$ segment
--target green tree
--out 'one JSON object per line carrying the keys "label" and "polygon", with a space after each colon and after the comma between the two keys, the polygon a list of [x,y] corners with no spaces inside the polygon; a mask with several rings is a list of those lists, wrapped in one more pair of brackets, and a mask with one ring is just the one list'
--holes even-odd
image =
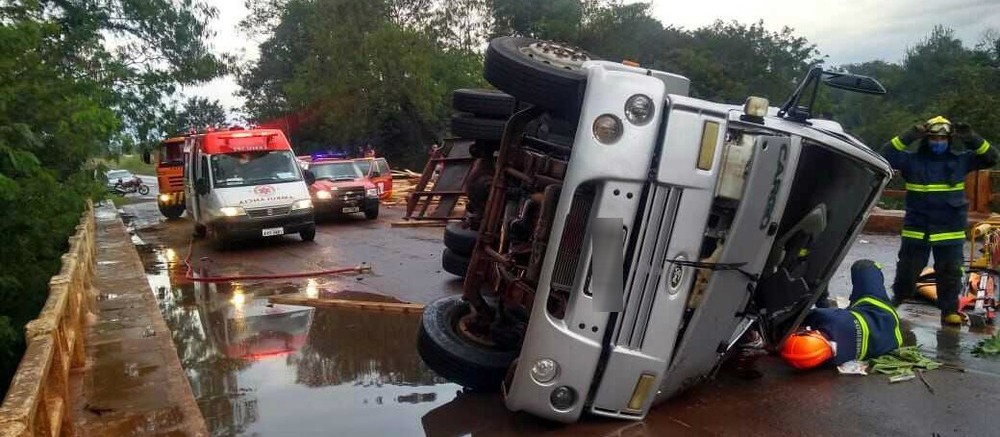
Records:
{"label": "green tree", "polygon": [[[247,100],[246,110],[257,123],[264,123],[277,118],[294,118],[302,126],[292,139],[301,152],[332,146],[350,146],[371,143],[397,165],[414,167],[423,165],[426,145],[441,140],[450,116],[450,91],[456,88],[481,85],[481,55],[469,49],[483,30],[437,8],[423,9],[419,0],[401,1],[329,0],[304,1],[290,0],[274,6],[280,10],[262,14],[277,19],[265,25],[274,29],[262,46],[260,59],[240,72],[241,93]],[[482,4],[468,3],[466,10],[482,10]],[[253,29],[264,24],[257,22],[246,22],[245,29]]]}
{"label": "green tree", "polygon": [[87,162],[112,147],[127,148],[159,139],[163,124],[164,98],[179,84],[192,84],[214,76],[222,70],[220,59],[209,52],[203,42],[208,33],[205,24],[216,12],[201,2],[72,0],[23,0],[4,2],[0,9],[0,233],[6,240],[0,247],[0,393],[4,392],[24,347],[22,335],[25,323],[36,317],[47,295],[47,281],[60,267],[60,255],[67,249],[67,237],[74,229],[87,197],[98,197],[102,188],[94,181],[95,169]]}
{"label": "green tree", "polygon": [[227,121],[227,112],[225,107],[217,100],[212,100],[202,97],[189,97],[180,108],[172,110],[173,116],[173,123],[166,129],[170,129],[167,133],[183,132],[191,129],[200,130],[206,127],[217,127],[224,126]]}

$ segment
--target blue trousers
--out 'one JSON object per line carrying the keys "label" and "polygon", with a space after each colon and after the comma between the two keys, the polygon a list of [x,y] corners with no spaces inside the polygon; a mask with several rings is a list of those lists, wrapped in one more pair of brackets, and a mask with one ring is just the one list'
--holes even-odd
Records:
{"label": "blue trousers", "polygon": [[962,288],[962,267],[964,263],[964,246],[961,242],[949,244],[930,245],[928,242],[909,238],[903,238],[898,255],[896,277],[892,288],[897,301],[910,298],[915,294],[915,284],[921,271],[927,264],[932,250],[934,257],[934,269],[936,274],[937,298],[937,305],[944,315],[957,312],[958,308],[958,298]]}

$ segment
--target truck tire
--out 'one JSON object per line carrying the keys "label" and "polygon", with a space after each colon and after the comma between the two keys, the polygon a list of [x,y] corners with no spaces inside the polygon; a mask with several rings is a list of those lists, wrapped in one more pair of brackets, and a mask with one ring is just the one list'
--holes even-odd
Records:
{"label": "truck tire", "polygon": [[303,242],[310,242],[314,241],[316,233],[316,228],[314,224],[308,228],[304,230],[299,232],[300,237]]}
{"label": "truck tire", "polygon": [[185,206],[183,204],[179,205],[163,205],[158,203],[158,208],[162,215],[168,219],[175,219],[179,218],[183,214],[185,210]]}
{"label": "truck tire", "polygon": [[516,100],[510,95],[497,90],[483,89],[458,89],[453,92],[452,99],[452,107],[457,111],[471,113],[481,117],[492,118],[501,118],[506,119],[516,111]]}
{"label": "truck tire", "polygon": [[449,248],[445,248],[442,254],[442,268],[447,272],[459,277],[464,277],[468,269],[470,260],[467,256],[456,253]]}
{"label": "truck tire", "polygon": [[365,218],[368,220],[374,220],[378,218],[379,214],[379,205],[377,205],[372,208],[366,208],[364,211]]}
{"label": "truck tire", "polygon": [[584,61],[598,59],[577,48],[564,46],[550,42],[520,37],[500,37],[491,41],[485,54],[484,76],[492,85],[520,100],[536,105],[572,120],[578,119],[586,85],[586,73],[580,68]]}
{"label": "truck tire", "polygon": [[452,134],[461,138],[499,142],[502,137],[506,120],[502,119],[478,118],[471,114],[461,113],[453,115],[451,126]]}
{"label": "truck tire", "polygon": [[475,247],[478,235],[477,231],[463,227],[463,223],[457,222],[452,222],[447,225],[444,232],[444,245],[453,252],[467,257],[471,254]]}
{"label": "truck tire", "polygon": [[458,321],[470,312],[470,306],[458,296],[449,296],[432,302],[424,308],[418,339],[417,349],[421,358],[427,366],[439,375],[462,386],[481,391],[494,391],[498,390],[510,364],[516,357],[518,351],[490,347],[470,341],[458,332]]}

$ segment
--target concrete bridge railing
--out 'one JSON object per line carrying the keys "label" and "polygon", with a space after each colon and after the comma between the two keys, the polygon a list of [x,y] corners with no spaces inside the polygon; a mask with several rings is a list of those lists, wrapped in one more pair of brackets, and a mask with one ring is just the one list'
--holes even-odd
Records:
{"label": "concrete bridge railing", "polygon": [[93,204],[89,201],[74,235],[69,238],[69,251],[62,256],[61,271],[50,279],[48,299],[38,317],[26,325],[27,348],[0,409],[0,437],[27,436],[56,436],[68,429],[68,416],[70,397],[70,370],[85,365],[84,344],[87,314],[93,311],[96,304],[92,290],[95,267],[97,230]]}

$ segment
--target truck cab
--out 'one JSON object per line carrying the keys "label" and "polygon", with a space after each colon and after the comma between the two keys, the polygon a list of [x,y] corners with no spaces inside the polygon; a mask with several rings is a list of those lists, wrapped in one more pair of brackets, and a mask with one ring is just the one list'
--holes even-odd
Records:
{"label": "truck cab", "polygon": [[172,219],[180,217],[186,208],[185,201],[183,169],[184,169],[184,150],[185,138],[181,136],[175,136],[167,139],[160,143],[155,152],[155,164],[159,193],[156,201],[161,214],[167,218]]}
{"label": "truck cab", "polygon": [[307,187],[312,181],[311,174],[299,166],[288,140],[279,129],[232,129],[191,135],[185,139],[184,170],[184,189],[187,212],[194,222],[195,235],[207,235],[222,243],[238,240],[272,237],[298,233],[304,241],[312,241],[315,236],[313,205]]}
{"label": "truck cab", "polygon": [[[892,174],[888,163],[833,121],[812,118],[802,95],[819,83],[871,95],[885,92],[874,79],[813,69],[783,107],[772,107],[766,99],[750,96],[742,106],[690,98],[688,78],[675,74],[595,59],[580,50],[542,41],[511,37],[495,39],[487,50],[484,75],[495,87],[531,105],[508,119],[495,163],[496,171],[460,299],[446,298],[425,307],[417,349],[434,370],[464,385],[482,388],[500,385],[507,408],[562,422],[576,422],[583,413],[638,421],[655,405],[711,377],[746,330],[756,329],[773,348],[794,331],[828,285],[830,279]],[[549,115],[573,121],[576,128],[570,146],[538,139],[530,127]]]}

